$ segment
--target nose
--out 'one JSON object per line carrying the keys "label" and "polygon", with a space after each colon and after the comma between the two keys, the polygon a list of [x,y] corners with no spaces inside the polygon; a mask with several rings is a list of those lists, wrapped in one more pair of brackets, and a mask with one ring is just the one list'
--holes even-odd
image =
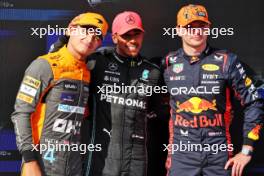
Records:
{"label": "nose", "polygon": [[194,34],[197,35],[201,35],[201,28],[194,28]]}

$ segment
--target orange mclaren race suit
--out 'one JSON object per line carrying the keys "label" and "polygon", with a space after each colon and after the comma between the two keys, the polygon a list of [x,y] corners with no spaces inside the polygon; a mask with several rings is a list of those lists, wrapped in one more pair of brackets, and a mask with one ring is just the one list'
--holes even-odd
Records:
{"label": "orange mclaren race suit", "polygon": [[229,129],[231,121],[231,112],[232,108],[231,103],[231,95],[237,95],[240,99],[245,110],[243,145],[252,145],[259,137],[260,126],[262,126],[264,113],[263,108],[263,101],[258,94],[253,82],[248,76],[236,55],[227,51],[215,49],[208,46],[199,57],[191,57],[186,55],[183,49],[168,54],[164,62],[165,71],[164,78],[167,85],[170,96],[171,118],[169,123],[170,135],[170,145],[166,147],[170,152],[167,162],[169,170],[169,176],[181,175],[218,175],[225,176],[229,175],[230,170],[224,170],[224,167],[230,156],[233,149],[230,138]]}
{"label": "orange mclaren race suit", "polygon": [[87,104],[89,91],[90,73],[87,69],[85,62],[74,58],[64,45],[59,51],[42,56],[33,61],[26,71],[24,77],[17,95],[15,106],[15,110],[11,117],[14,124],[18,149],[21,153],[23,162],[27,162],[37,160],[44,175],[61,176],[81,176],[82,172],[81,155],[79,151],[80,137],[80,129],[82,121],[87,113]]}

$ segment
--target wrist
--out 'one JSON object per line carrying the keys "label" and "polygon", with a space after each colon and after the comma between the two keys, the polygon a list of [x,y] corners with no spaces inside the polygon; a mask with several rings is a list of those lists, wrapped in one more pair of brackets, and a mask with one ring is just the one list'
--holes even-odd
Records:
{"label": "wrist", "polygon": [[25,150],[27,151],[23,151],[22,154],[23,159],[25,163],[31,162],[32,161],[36,161],[37,159],[37,153],[35,151]]}
{"label": "wrist", "polygon": [[253,154],[253,147],[251,146],[243,145],[241,152],[242,154],[248,156],[252,156]]}

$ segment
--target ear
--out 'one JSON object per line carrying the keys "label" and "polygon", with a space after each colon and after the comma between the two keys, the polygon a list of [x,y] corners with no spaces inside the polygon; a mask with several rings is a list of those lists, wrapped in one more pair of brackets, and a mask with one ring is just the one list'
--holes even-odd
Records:
{"label": "ear", "polygon": [[114,44],[117,44],[118,42],[118,38],[117,34],[112,34],[112,40]]}

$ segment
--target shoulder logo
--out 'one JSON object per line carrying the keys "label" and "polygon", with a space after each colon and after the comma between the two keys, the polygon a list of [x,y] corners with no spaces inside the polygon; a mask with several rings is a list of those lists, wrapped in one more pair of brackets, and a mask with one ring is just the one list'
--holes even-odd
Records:
{"label": "shoulder logo", "polygon": [[222,55],[214,55],[214,59],[217,61],[223,61],[224,56]]}
{"label": "shoulder logo", "polygon": [[203,65],[202,66],[203,70],[210,71],[215,71],[219,70],[219,66],[218,66],[214,64],[205,64]]}
{"label": "shoulder logo", "polygon": [[169,63],[171,64],[176,62],[177,58],[177,56],[170,56],[169,59]]}
{"label": "shoulder logo", "polygon": [[37,89],[40,87],[41,81],[36,79],[32,77],[27,75],[27,76],[24,77],[23,82],[24,83]]}

